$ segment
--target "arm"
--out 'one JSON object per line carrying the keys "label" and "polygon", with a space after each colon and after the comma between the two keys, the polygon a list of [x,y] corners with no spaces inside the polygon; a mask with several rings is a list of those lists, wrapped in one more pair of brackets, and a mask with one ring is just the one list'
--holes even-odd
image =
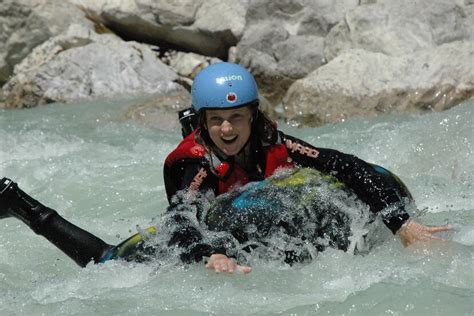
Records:
{"label": "arm", "polygon": [[400,179],[394,174],[382,167],[368,163],[352,155],[345,154],[332,149],[316,148],[298,139],[282,134],[282,138],[286,143],[289,155],[297,165],[311,167],[334,176],[354,192],[361,200],[367,204],[372,212],[381,214],[385,224],[394,234],[398,231],[403,244],[407,246],[418,240],[423,240],[436,238],[431,233],[448,230],[448,227],[426,227],[411,220],[405,208],[413,199],[409,191]]}
{"label": "arm", "polygon": [[[317,148],[298,139],[285,135],[284,137],[289,155],[296,164],[303,167],[310,167],[334,176],[357,195],[359,199],[366,203],[369,207],[371,212],[377,213],[382,212],[382,217],[384,222],[390,230],[394,233],[408,220],[409,216],[405,209],[406,202],[411,199],[410,193],[399,179],[384,168],[370,164],[352,155],[345,154],[335,150],[322,148]],[[312,149],[311,154],[306,154],[310,151],[294,145],[299,144],[305,148]]]}

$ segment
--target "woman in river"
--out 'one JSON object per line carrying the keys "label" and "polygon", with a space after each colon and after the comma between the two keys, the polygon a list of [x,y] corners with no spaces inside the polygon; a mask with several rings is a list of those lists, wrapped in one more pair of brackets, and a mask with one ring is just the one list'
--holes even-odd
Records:
{"label": "woman in river", "polygon": [[[268,221],[262,216],[243,216],[233,217],[235,208],[224,210],[214,208],[211,216],[202,209],[210,195],[219,196],[251,181],[261,181],[273,175],[278,169],[302,167],[311,168],[335,179],[367,205],[372,213],[381,215],[383,222],[394,234],[398,233],[403,244],[408,245],[420,240],[434,239],[433,233],[448,230],[448,227],[427,227],[411,220],[406,210],[407,204],[411,199],[409,191],[397,177],[382,167],[367,163],[355,157],[331,149],[317,148],[282,132],[259,110],[257,86],[253,77],[247,70],[236,64],[220,63],[208,67],[199,73],[192,86],[192,105],[199,118],[199,127],[182,141],[166,159],[164,171],[166,189],[170,205],[166,219],[172,228],[167,237],[167,247],[183,248],[179,258],[184,262],[198,262],[209,257],[206,266],[217,272],[250,272],[251,268],[243,263],[232,245],[235,241],[244,244],[250,240],[248,227],[262,221],[271,224],[291,237],[299,236],[305,222],[282,216],[276,221]],[[115,257],[118,248],[108,244],[86,231],[68,222],[56,212],[30,197],[9,179],[4,178],[0,184],[0,218],[12,216],[20,219],[38,234],[44,236],[83,267],[90,261],[103,262]],[[231,230],[227,239],[217,236],[215,242],[203,237],[201,225],[219,231]],[[282,252],[286,262],[300,261],[300,256],[290,249]],[[236,218],[231,223],[242,221],[239,225],[222,224],[228,218]],[[335,242],[336,247],[344,249],[348,244]],[[245,250],[252,251],[252,244]],[[304,235],[308,240],[313,236]]]}
{"label": "woman in river", "polygon": [[[199,192],[212,191],[215,195],[219,195],[251,181],[260,181],[272,175],[278,168],[308,167],[333,176],[341,182],[363,202],[367,204],[373,213],[380,213],[385,224],[394,234],[398,232],[402,243],[407,246],[417,241],[437,238],[432,233],[448,230],[448,226],[438,227],[427,227],[412,220],[406,210],[407,201],[411,200],[411,195],[400,179],[383,167],[368,163],[354,156],[345,154],[335,150],[315,147],[301,140],[283,133],[259,109],[258,89],[254,78],[247,70],[237,64],[227,63],[219,63],[207,67],[198,74],[193,83],[192,90],[192,107],[199,117],[199,128],[184,139],[165,161],[164,174],[168,198],[171,204],[177,191],[184,190]],[[238,269],[246,272],[250,271],[250,267],[240,266],[225,254],[217,251],[210,256],[207,267],[215,270],[232,272]],[[178,229],[175,239],[182,242],[200,237],[181,234]],[[193,224],[190,222],[181,224],[181,231],[193,232]]]}

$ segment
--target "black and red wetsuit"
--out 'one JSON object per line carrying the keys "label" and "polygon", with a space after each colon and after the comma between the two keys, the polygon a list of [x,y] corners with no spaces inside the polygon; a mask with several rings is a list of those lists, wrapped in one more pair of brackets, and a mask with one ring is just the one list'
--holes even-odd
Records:
{"label": "black and red wetsuit", "polygon": [[[280,167],[308,167],[333,176],[339,180],[363,202],[369,206],[371,212],[376,213],[382,212],[382,218],[387,227],[394,233],[408,220],[409,216],[405,209],[406,199],[411,200],[411,195],[399,178],[384,168],[364,161],[352,155],[345,154],[335,150],[323,148],[317,148],[301,140],[278,131],[278,141],[272,145],[259,144],[256,148],[257,156],[254,170],[249,171],[244,169],[234,162],[232,158],[218,157],[213,153],[209,153],[204,146],[196,141],[197,136],[195,132],[186,137],[166,159],[164,169],[164,178],[168,198],[173,206],[172,198],[179,191],[184,189],[203,192],[211,189],[216,195],[227,192],[231,187],[237,184],[243,185],[250,181],[258,181],[270,176]],[[182,221],[182,225],[177,230],[171,244],[189,245],[199,240],[199,234],[186,221]],[[200,256],[193,251],[190,260],[199,260]],[[213,251],[225,251],[225,249],[206,249],[211,255]]]}

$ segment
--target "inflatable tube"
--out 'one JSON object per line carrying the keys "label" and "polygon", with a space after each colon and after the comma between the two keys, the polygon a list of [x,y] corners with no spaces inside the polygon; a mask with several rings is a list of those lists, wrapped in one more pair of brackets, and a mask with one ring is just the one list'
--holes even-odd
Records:
{"label": "inflatable tube", "polygon": [[[242,244],[253,245],[249,248],[271,244],[273,240],[278,240],[278,247],[289,248],[294,247],[295,243],[281,246],[281,240],[296,240],[304,244],[311,244],[318,252],[330,247],[352,252],[367,251],[368,246],[366,241],[370,224],[374,222],[374,215],[369,213],[367,208],[334,177],[325,175],[313,169],[289,169],[279,172],[274,176],[263,181],[252,183],[216,198],[210,208],[201,215],[200,220],[209,231],[229,233]],[[108,251],[100,262],[118,258],[136,261],[146,260],[146,255],[153,253],[152,245],[147,247],[146,241],[158,233],[156,226],[145,230],[132,236]]]}

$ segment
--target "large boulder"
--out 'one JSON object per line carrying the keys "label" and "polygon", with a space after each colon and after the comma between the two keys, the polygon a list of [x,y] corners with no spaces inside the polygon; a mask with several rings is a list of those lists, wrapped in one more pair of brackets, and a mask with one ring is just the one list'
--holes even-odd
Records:
{"label": "large boulder", "polygon": [[[444,109],[470,96],[470,82],[466,73],[471,68],[463,42],[474,42],[474,0],[332,0],[246,0],[242,1],[220,0],[121,0],[3,0],[0,5],[0,84],[9,78],[16,63],[14,75],[0,91],[0,103],[9,107],[27,107],[54,101],[73,102],[81,99],[152,94],[168,102],[167,98],[185,98],[182,87],[188,90],[196,73],[206,65],[220,59],[239,63],[250,70],[256,78],[270,114],[283,99],[287,117],[304,122],[314,119],[316,123],[335,121],[354,115],[374,114],[384,112],[420,110],[424,108]],[[408,66],[410,58],[417,65],[423,63],[448,75],[443,76],[423,72],[424,84],[420,83],[414,70]],[[463,78],[458,85],[448,80],[460,64],[464,67],[458,74]],[[454,43],[450,51],[458,49],[461,57],[456,57],[443,47],[445,43]],[[321,108],[327,103],[327,109],[315,111],[315,99]],[[438,90],[447,95],[445,100],[439,100]],[[161,64],[156,55],[168,65]],[[72,28],[66,33],[66,24]]]}
{"label": "large boulder", "polygon": [[303,79],[296,81],[290,88],[283,101],[285,116],[288,120],[302,124],[317,125],[340,121],[353,116],[361,116],[366,117],[384,113],[419,112],[447,109],[474,96],[474,73],[472,69],[474,53],[473,41],[458,41],[404,56],[393,56],[356,49],[347,51],[324,66],[319,68]]}
{"label": "large boulder", "polygon": [[359,48],[369,51],[382,53],[395,56],[412,53],[420,50],[432,48],[445,43],[462,40],[474,40],[474,28],[473,7],[466,2],[458,1],[432,0],[404,0],[400,1],[380,0],[375,4],[360,6],[346,13],[344,19],[331,30],[326,38],[325,45],[325,56],[328,61],[335,58],[347,49]]}
{"label": "large boulder", "polygon": [[57,35],[65,30],[72,23],[80,24],[92,28],[93,24],[85,18],[85,15],[75,6],[67,1],[61,0],[5,0],[0,2],[0,86],[2,86],[13,72],[13,67],[29,54],[33,48],[42,43],[51,37]]}
{"label": "large boulder", "polygon": [[98,20],[124,38],[154,44],[164,48],[173,48],[226,59],[228,49],[236,44],[242,35],[245,25],[245,17],[248,1],[218,0],[191,0],[169,1],[137,0],[133,1],[97,0],[70,0],[89,12],[92,17]]}
{"label": "large boulder", "polygon": [[246,17],[248,25],[258,24],[262,22],[271,20],[280,22],[291,34],[306,35],[311,35],[325,37],[332,28],[343,19],[345,13],[355,8],[360,5],[360,0],[270,0],[252,0],[248,8]]}
{"label": "large boulder", "polygon": [[86,99],[114,97],[127,97],[146,94],[166,94],[181,87],[174,81],[178,76],[167,66],[160,61],[156,53],[149,46],[133,42],[125,42],[111,34],[99,35],[79,25],[72,25],[65,33],[52,38],[35,48],[31,54],[15,67],[14,75],[3,88],[6,107],[29,107],[48,102],[73,102]]}
{"label": "large boulder", "polygon": [[264,0],[251,1],[247,15],[247,27],[242,38],[236,48],[236,61],[252,70],[260,87],[262,94],[275,104],[279,102],[290,85],[296,80],[302,78],[325,63],[324,54],[324,38],[333,26],[343,19],[345,13],[358,6],[358,1],[349,1],[339,0],[333,1],[317,0],[270,1]]}

